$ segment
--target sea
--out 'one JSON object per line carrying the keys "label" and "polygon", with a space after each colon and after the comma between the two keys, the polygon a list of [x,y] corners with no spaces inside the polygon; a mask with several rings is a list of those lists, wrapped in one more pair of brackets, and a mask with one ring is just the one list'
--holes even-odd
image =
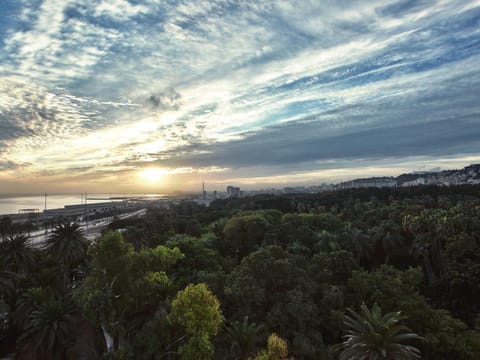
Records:
{"label": "sea", "polygon": [[[28,209],[42,212],[45,208],[45,194],[14,194],[10,195],[6,194],[0,194],[0,215],[13,214],[18,214],[19,211]],[[62,208],[66,205],[71,205],[84,204],[85,194],[47,194],[46,201],[46,208],[51,209]],[[148,197],[153,199],[162,197],[165,195],[155,194],[89,194],[87,196],[87,203],[95,203],[113,201],[121,201],[122,198],[135,197]]]}

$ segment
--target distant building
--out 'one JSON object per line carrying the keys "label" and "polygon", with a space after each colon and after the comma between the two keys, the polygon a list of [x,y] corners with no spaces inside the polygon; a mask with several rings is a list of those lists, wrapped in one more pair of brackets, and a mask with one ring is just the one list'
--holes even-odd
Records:
{"label": "distant building", "polygon": [[404,187],[415,186],[421,185],[424,185],[425,183],[425,179],[423,178],[417,178],[417,179],[405,182],[400,186]]}
{"label": "distant building", "polygon": [[324,183],[318,186],[311,186],[310,189],[311,192],[314,193],[322,192],[327,191],[333,191],[334,189],[334,185],[332,184],[328,184]]}
{"label": "distant building", "polygon": [[86,204],[72,205],[65,205],[64,208],[50,209],[44,210],[42,216],[48,218],[63,216],[72,216],[90,215],[94,214],[125,209],[129,207],[129,203],[126,201],[119,201],[115,202],[107,202]]}
{"label": "distant building", "polygon": [[292,194],[297,193],[297,194],[306,193],[308,192],[306,188],[303,186],[298,186],[294,187],[285,187],[283,192],[288,194],[288,193]]}
{"label": "distant building", "polygon": [[241,193],[241,191],[239,187],[229,186],[227,186],[227,196],[231,198],[235,198],[240,197]]}
{"label": "distant building", "polygon": [[374,187],[378,188],[385,187],[397,187],[397,181],[392,178],[384,177],[377,178],[373,178],[357,179],[339,184],[339,189],[365,188],[369,188]]}

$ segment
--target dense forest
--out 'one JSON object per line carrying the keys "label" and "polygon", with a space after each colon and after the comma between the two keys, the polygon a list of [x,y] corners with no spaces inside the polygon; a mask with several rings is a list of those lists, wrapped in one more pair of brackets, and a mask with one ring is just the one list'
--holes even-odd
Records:
{"label": "dense forest", "polygon": [[4,224],[0,230],[0,286],[1,302],[0,357],[15,353],[17,359],[294,359],[480,359],[480,185],[449,187],[420,187],[389,189],[356,189],[316,194],[271,196],[218,200],[207,207],[189,201],[166,208],[150,208],[144,218],[113,221],[103,235],[88,244],[75,223],[59,224],[45,245],[34,247],[27,236]]}

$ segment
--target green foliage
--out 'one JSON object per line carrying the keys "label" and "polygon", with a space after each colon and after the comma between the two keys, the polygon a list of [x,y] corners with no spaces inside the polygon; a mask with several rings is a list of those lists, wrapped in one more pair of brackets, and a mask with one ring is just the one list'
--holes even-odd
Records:
{"label": "green foliage", "polygon": [[232,322],[230,326],[225,326],[225,331],[231,344],[231,352],[237,354],[239,359],[243,360],[247,360],[253,352],[259,340],[260,333],[264,327],[261,325],[257,325],[254,323],[250,323],[246,315],[241,322],[237,321]]}
{"label": "green foliage", "polygon": [[50,253],[53,257],[55,259],[66,266],[70,266],[75,265],[82,261],[86,253],[87,248],[87,244],[79,225],[74,223],[65,223],[56,227],[49,239],[47,239],[45,246],[48,253]]}
{"label": "green foliage", "polygon": [[223,232],[224,237],[222,245],[222,253],[234,257],[239,261],[255,249],[261,245],[264,239],[269,223],[265,215],[261,212],[256,212],[252,213],[242,214],[231,218],[225,225]]}
{"label": "green foliage", "polygon": [[277,335],[278,334],[272,333],[269,337],[267,341],[267,350],[262,350],[255,355],[255,360],[280,360],[287,359],[288,355],[288,346],[286,341]]}
{"label": "green foliage", "polygon": [[64,358],[64,353],[66,349],[72,342],[75,331],[75,325],[73,317],[75,310],[71,303],[54,299],[38,306],[38,308],[31,312],[26,323],[25,330],[21,337],[19,338],[19,342],[23,348],[30,348],[35,352],[37,359],[60,359]]}
{"label": "green foliage", "polygon": [[[92,269],[80,288],[75,291],[75,299],[85,315],[95,323],[100,324],[118,340],[132,336],[142,329],[158,310],[165,306],[164,302],[171,293],[171,281],[166,272],[179,260],[184,257],[177,247],[172,249],[162,246],[138,251],[134,251],[132,246],[124,242],[122,235],[117,232],[108,232],[97,242],[92,250]],[[152,336],[161,337],[162,334],[148,334]]]}
{"label": "green foliage", "polygon": [[[479,359],[479,332],[475,325],[480,313],[480,186],[438,187],[359,189],[313,194],[272,196],[262,195],[244,199],[217,200],[207,207],[186,201],[167,208],[149,209],[145,218],[116,222],[110,228],[127,228],[126,233],[107,232],[85,249],[87,245],[76,224],[59,225],[43,249],[32,249],[27,237],[17,236],[18,227],[6,218],[1,220],[0,294],[2,298],[1,333],[12,348],[20,337],[18,351],[22,356],[60,358],[73,350],[69,344],[78,329],[85,338],[84,317],[88,318],[98,333],[96,338],[113,337],[113,350],[105,358],[132,359],[179,358],[190,359],[230,358],[246,359],[257,351],[257,345],[267,333],[281,333],[288,345],[290,356],[300,359],[333,359],[332,345],[341,342],[345,308],[360,309],[363,302],[371,306],[376,302],[385,312],[401,312],[407,317],[393,326],[404,324],[425,339],[415,344],[426,360]],[[35,354],[31,353],[44,328],[51,335],[54,321],[61,325],[51,338],[56,339],[50,353],[41,345]],[[379,325],[386,315],[372,308],[369,315],[378,319],[375,334],[387,335]],[[72,293],[81,312],[62,310],[59,304],[67,304]],[[101,354],[104,346],[91,341],[92,354]],[[228,326],[221,328],[220,301]],[[271,359],[269,351],[258,352],[256,358]]]}
{"label": "green foliage", "polygon": [[254,359],[255,360],[270,360],[269,355],[267,350],[261,350],[261,351],[257,353]]}
{"label": "green foliage", "polygon": [[312,268],[319,274],[324,274],[324,276],[328,276],[328,280],[334,284],[345,283],[351,276],[353,271],[358,268],[353,257],[353,253],[343,250],[329,252],[328,254],[323,252],[315,255],[312,260]]}
{"label": "green foliage", "polygon": [[109,231],[96,241],[96,243],[88,249],[93,260],[93,267],[95,268],[102,269],[108,278],[110,279],[125,271],[127,260],[126,255],[133,251],[133,247],[125,242],[124,243],[122,234],[118,232]]}
{"label": "green foliage", "polygon": [[13,226],[13,222],[11,218],[7,216],[3,216],[0,220],[0,234],[3,237],[7,236],[7,234],[11,234]]}
{"label": "green foliage", "polygon": [[18,298],[15,304],[15,308],[12,314],[11,319],[13,324],[19,328],[25,329],[27,325],[29,318],[34,310],[38,310],[39,307],[49,303],[54,302],[57,295],[51,288],[47,288],[35,287],[27,290]]}
{"label": "green foliage", "polygon": [[209,339],[208,335],[196,335],[190,337],[185,344],[181,345],[179,349],[179,354],[181,359],[189,360],[192,359],[204,360],[208,360],[213,358],[214,351],[213,346]]}
{"label": "green foliage", "polygon": [[171,272],[175,273],[177,288],[182,288],[191,283],[207,283],[210,288],[219,292],[221,291],[225,275],[223,271],[222,259],[218,252],[213,248],[213,244],[216,238],[214,234],[207,234],[200,239],[185,235],[176,235],[166,242],[166,246],[170,248],[178,248],[185,256],[176,263]]}
{"label": "green foliage", "polygon": [[450,359],[454,358],[471,359],[471,346],[465,337],[466,325],[459,320],[455,319],[446,311],[433,309],[419,292],[422,277],[420,272],[415,269],[404,271],[397,270],[389,266],[384,266],[374,272],[354,271],[352,277],[348,282],[347,289],[347,303],[358,307],[361,301],[368,303],[377,303],[384,309],[388,311],[401,311],[407,318],[406,325],[415,332],[423,336],[425,340],[419,347],[426,359]]}
{"label": "green foliage", "polygon": [[158,246],[154,248],[145,249],[140,251],[128,253],[129,273],[135,276],[142,274],[149,271],[164,271],[170,268],[178,261],[184,258],[184,256],[178,248],[170,248],[163,246]]}
{"label": "green foliage", "polygon": [[480,297],[480,236],[473,234],[459,233],[448,238],[445,251],[448,259],[445,276],[443,280],[444,288],[444,292],[440,298],[450,300],[446,303],[439,303],[448,309],[453,313],[472,326],[473,321],[480,312],[480,303],[478,300]]}
{"label": "green foliage", "polygon": [[172,309],[169,318],[172,323],[177,324],[183,328],[188,336],[188,341],[180,346],[179,351],[182,359],[211,359],[213,355],[213,346],[210,341],[210,338],[218,333],[222,324],[224,319],[220,310],[220,305],[217,299],[204,284],[199,284],[195,285],[191,284],[177,294],[172,304]]}
{"label": "green foliage", "polygon": [[71,281],[71,272],[73,267],[80,264],[85,258],[88,245],[78,224],[72,223],[66,223],[57,226],[45,243],[45,251],[55,260],[59,263],[62,268],[63,274],[63,282],[64,290],[66,290]]}
{"label": "green foliage", "polygon": [[25,274],[32,269],[35,263],[35,252],[33,246],[32,246],[30,237],[25,235],[14,235],[7,238],[0,242],[0,252],[2,255],[3,269],[12,271],[18,274]]}
{"label": "green foliage", "polygon": [[354,358],[363,359],[386,359],[397,360],[420,359],[420,351],[412,345],[404,344],[416,340],[421,340],[419,336],[413,333],[407,332],[409,329],[399,323],[402,319],[401,312],[393,312],[382,315],[380,307],[375,303],[371,310],[364,304],[361,305],[361,313],[359,314],[347,307],[348,315],[345,316],[346,335],[344,337],[344,341],[339,347],[340,352],[339,357],[340,360],[346,360]]}
{"label": "green foliage", "polygon": [[14,299],[15,295],[16,287],[17,274],[13,272],[8,270],[8,268],[4,259],[0,259],[0,300],[5,300],[3,301],[9,302]]}
{"label": "green foliage", "polygon": [[[243,259],[242,263],[228,276],[225,288],[226,299],[225,307],[235,309],[235,312],[247,314],[257,323],[264,323],[267,329],[273,329],[284,334],[290,341],[303,345],[293,349],[295,355],[302,356],[316,356],[316,352],[322,343],[322,336],[320,331],[322,319],[322,311],[314,300],[318,290],[317,286],[310,278],[304,263],[297,262],[297,258],[277,246],[271,246],[260,249]],[[330,309],[324,309],[325,313],[329,314]]]}
{"label": "green foliage", "polygon": [[187,334],[196,336],[205,335],[212,336],[217,334],[223,321],[223,318],[218,300],[204,284],[199,284],[195,285],[191,284],[177,294],[172,304],[171,319],[174,323],[177,323],[183,327]]}
{"label": "green foliage", "polygon": [[288,348],[287,343],[284,339],[280,338],[277,334],[274,333],[269,336],[267,344],[268,344],[268,350],[269,358],[272,360],[278,360],[285,359],[288,355]]}
{"label": "green foliage", "polygon": [[315,214],[311,214],[301,213],[299,214],[287,214],[283,215],[282,220],[282,226],[288,228],[299,228],[303,226],[319,231],[323,230],[330,231],[337,231],[342,228],[342,223],[340,219],[335,215],[329,213]]}
{"label": "green foliage", "polygon": [[130,349],[121,349],[105,354],[102,358],[102,360],[133,360],[135,359]]}

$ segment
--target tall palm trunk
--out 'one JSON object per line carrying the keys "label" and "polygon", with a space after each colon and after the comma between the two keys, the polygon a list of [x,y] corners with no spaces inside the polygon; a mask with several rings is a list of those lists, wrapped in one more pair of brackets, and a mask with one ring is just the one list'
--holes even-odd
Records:
{"label": "tall palm trunk", "polygon": [[101,327],[107,349],[107,352],[110,352],[115,351],[115,347],[114,340],[113,336],[107,332],[106,328],[102,323]]}
{"label": "tall palm trunk", "polygon": [[435,276],[430,258],[430,252],[426,249],[422,252],[423,262],[423,268],[426,280],[427,280],[427,284],[432,284],[435,278]]}
{"label": "tall palm trunk", "polygon": [[445,267],[443,257],[442,255],[441,244],[438,238],[436,236],[432,241],[431,251],[432,253],[432,259],[433,265],[439,276],[443,275],[445,271]]}

